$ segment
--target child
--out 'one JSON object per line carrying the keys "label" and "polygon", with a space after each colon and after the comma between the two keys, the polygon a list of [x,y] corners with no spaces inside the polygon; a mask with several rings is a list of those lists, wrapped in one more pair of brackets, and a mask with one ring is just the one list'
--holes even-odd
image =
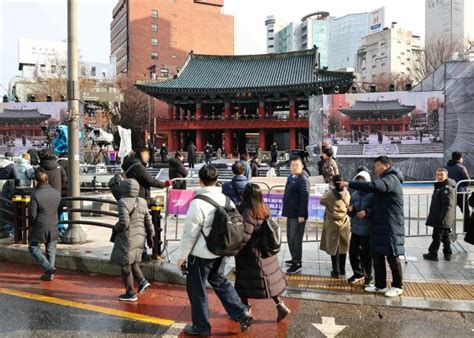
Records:
{"label": "child", "polygon": [[[114,229],[116,234],[113,248],[111,256],[111,261],[121,266],[121,271],[126,293],[119,296],[119,301],[129,301],[133,302],[138,300],[137,296],[143,293],[150,285],[141,272],[139,264],[141,261],[145,239],[149,247],[153,247],[153,243],[154,231],[146,200],[138,196],[140,187],[137,181],[132,179],[125,179],[120,184],[120,198],[118,202],[119,221],[115,224]],[[134,279],[139,285],[137,295],[134,291]]]}
{"label": "child", "polygon": [[[372,282],[372,259],[369,250],[369,227],[368,218],[374,196],[374,194],[361,191],[354,191],[351,196],[352,201],[348,211],[351,218],[351,236],[349,252],[350,263],[353,271],[353,276],[348,279],[349,284],[353,284],[363,279],[364,281],[364,286],[369,286]],[[361,171],[355,176],[354,181],[363,182],[371,182],[370,174],[366,171]]]}
{"label": "child", "polygon": [[348,191],[344,188],[340,189],[337,183],[344,180],[340,175],[333,175],[332,180],[335,187],[332,191],[326,192],[322,197],[320,203],[326,207],[323,224],[323,228],[320,249],[331,255],[332,267],[331,277],[338,278],[345,275],[345,269],[346,255],[349,249],[349,243],[351,235],[350,228],[350,220],[348,215],[348,211],[351,197]]}

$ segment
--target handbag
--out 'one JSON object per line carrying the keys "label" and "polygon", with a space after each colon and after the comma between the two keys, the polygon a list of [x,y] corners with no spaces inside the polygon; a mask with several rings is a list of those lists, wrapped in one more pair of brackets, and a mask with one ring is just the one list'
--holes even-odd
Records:
{"label": "handbag", "polygon": [[[115,243],[115,240],[118,233],[115,228],[115,225],[112,229],[112,233],[110,238],[109,241],[113,243]],[[138,198],[137,197],[134,206],[130,212],[129,215],[130,218],[131,216],[135,210],[137,206],[138,202]]]}

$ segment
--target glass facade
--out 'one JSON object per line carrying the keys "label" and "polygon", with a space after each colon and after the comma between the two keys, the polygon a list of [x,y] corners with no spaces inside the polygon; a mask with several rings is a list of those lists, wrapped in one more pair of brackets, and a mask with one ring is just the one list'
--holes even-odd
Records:
{"label": "glass facade", "polygon": [[329,53],[328,46],[329,38],[329,20],[312,20],[311,23],[312,31],[311,38],[312,36],[312,41],[308,43],[308,49],[315,45],[317,46],[320,54],[320,67],[326,67],[330,65],[328,65]]}

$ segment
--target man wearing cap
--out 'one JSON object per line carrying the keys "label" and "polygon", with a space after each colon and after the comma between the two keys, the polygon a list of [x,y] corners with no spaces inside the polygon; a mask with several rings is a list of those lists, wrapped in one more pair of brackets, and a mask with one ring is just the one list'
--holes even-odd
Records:
{"label": "man wearing cap", "polygon": [[20,182],[19,178],[17,174],[13,160],[14,155],[10,152],[6,152],[4,158],[0,160],[0,180],[14,180],[15,184],[15,186],[19,186]]}
{"label": "man wearing cap", "polygon": [[[464,156],[462,152],[454,151],[452,154],[452,158],[448,162],[445,168],[447,169],[448,173],[448,178],[453,180],[457,183],[461,181],[468,180],[470,179],[469,175],[466,168],[463,164],[464,160]],[[467,193],[466,193],[469,183],[465,182],[458,185],[457,192],[457,204],[463,213],[464,215],[464,230],[466,230],[468,223],[469,225],[470,212]]]}

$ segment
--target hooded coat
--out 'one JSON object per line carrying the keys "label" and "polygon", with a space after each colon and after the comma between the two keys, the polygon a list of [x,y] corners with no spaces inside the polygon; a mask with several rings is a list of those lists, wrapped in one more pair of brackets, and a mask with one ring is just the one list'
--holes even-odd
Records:
{"label": "hooded coat", "polygon": [[256,244],[261,235],[263,220],[256,220],[253,216],[250,210],[246,209],[241,211],[245,226],[244,239],[244,246],[235,257],[236,267],[236,273],[235,288],[240,297],[245,297],[255,299],[267,298],[280,295],[286,288],[286,283],[285,276],[279,264],[277,255],[265,258],[261,258],[261,253]]}
{"label": "hooded coat", "polygon": [[[352,211],[348,213],[351,218],[351,232],[359,236],[369,237],[369,218],[372,212],[374,194],[361,191],[354,191],[351,195],[351,199]],[[366,183],[371,181],[370,174],[366,171],[361,171],[354,177],[354,181],[359,177],[363,177]],[[366,213],[366,218],[361,219],[355,215],[363,209]]]}
{"label": "hooded coat", "polygon": [[67,195],[67,175],[63,167],[57,163],[54,159],[47,159],[41,161],[39,166],[36,171],[37,172],[41,171],[47,174],[49,179],[49,183],[51,187],[62,193],[62,197]]}
{"label": "hooded coat", "polygon": [[22,158],[15,160],[15,167],[18,179],[20,180],[20,186],[23,187],[31,187],[31,181],[34,177],[35,176],[35,172],[29,161],[23,158]]}
{"label": "hooded coat", "polygon": [[349,192],[346,190],[340,191],[333,190],[325,193],[321,198],[320,203],[326,207],[323,224],[323,228],[321,238],[320,249],[332,256],[336,255],[336,253],[344,254],[348,252],[351,235],[350,223],[350,219],[348,215],[348,209],[351,197]]}
{"label": "hooded coat", "polygon": [[154,230],[147,203],[143,198],[138,197],[140,187],[137,181],[132,179],[125,179],[120,184],[120,194],[121,198],[118,202],[119,221],[115,224],[114,228],[116,235],[114,245],[111,256],[111,261],[121,266],[124,266],[141,262],[142,255],[146,238],[154,237]]}
{"label": "hooded coat", "polygon": [[436,182],[434,185],[434,190],[432,196],[429,212],[426,223],[427,226],[431,226],[435,228],[440,228],[449,229],[453,226],[455,221],[454,216],[454,211],[456,207],[455,200],[455,189],[456,183],[454,180],[448,179],[442,182]]}
{"label": "hooded coat", "polygon": [[373,206],[369,221],[371,229],[369,234],[371,250],[373,254],[390,256],[399,256],[405,254],[404,245],[405,240],[404,217],[404,202],[402,185],[403,181],[403,174],[395,168],[390,167],[378,178],[371,182],[349,182],[349,188],[355,190],[374,193]]}

